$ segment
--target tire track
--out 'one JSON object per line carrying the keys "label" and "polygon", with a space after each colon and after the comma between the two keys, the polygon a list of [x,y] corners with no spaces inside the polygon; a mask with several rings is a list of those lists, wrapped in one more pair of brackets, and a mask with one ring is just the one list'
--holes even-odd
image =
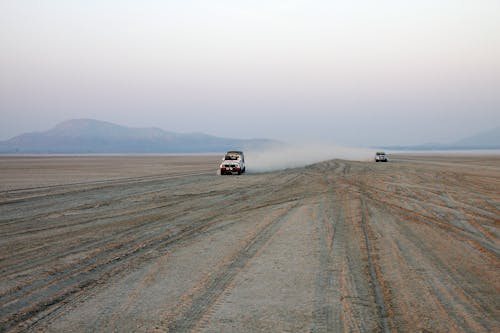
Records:
{"label": "tire track", "polygon": [[185,304],[181,307],[181,313],[175,314],[173,319],[170,320],[166,327],[167,331],[184,332],[190,331],[197,326],[205,313],[215,304],[217,300],[228,288],[236,276],[251,259],[256,255],[259,250],[278,230],[298,204],[296,203],[291,206],[281,215],[273,220],[262,228],[258,233],[248,240],[235,256],[230,259],[227,264],[217,270],[208,281],[204,281],[203,285],[196,288],[196,293],[185,297]]}
{"label": "tire track", "polygon": [[330,217],[331,208],[325,203],[320,203],[318,208],[319,212],[319,216],[315,216],[315,220],[319,222],[319,228],[318,232],[320,245],[320,259],[317,277],[315,283],[315,290],[313,320],[314,320],[313,332],[336,332],[344,330],[344,326],[341,314],[343,310],[338,291],[340,287],[339,279],[341,266],[341,260],[345,254],[341,244],[338,244],[338,221],[341,219],[340,214],[340,209],[336,209],[336,217]]}
{"label": "tire track", "polygon": [[[136,247],[123,252],[103,262],[95,263],[93,258],[89,259],[90,263],[83,267],[77,267],[73,270],[61,272],[62,275],[56,279],[51,279],[44,284],[43,281],[30,285],[28,293],[21,296],[17,295],[12,295],[10,299],[14,300],[22,297],[22,311],[14,311],[20,307],[19,302],[11,303],[2,307],[0,313],[3,319],[0,329],[8,330],[23,322],[47,311],[51,308],[60,304],[65,304],[70,302],[73,295],[77,295],[83,291],[87,292],[92,288],[97,286],[111,276],[118,274],[129,266],[132,261],[142,261],[140,256],[158,246],[165,247],[195,235],[198,236],[202,234],[203,230],[217,222],[216,220],[209,223],[199,223],[189,226],[178,232],[162,236],[151,240],[147,243],[142,243]],[[37,301],[38,293],[51,295],[47,298],[44,298]],[[40,319],[47,318],[45,314],[41,318],[33,322],[35,325]],[[67,285],[64,289],[60,285]]]}
{"label": "tire track", "polygon": [[[170,178],[159,175],[112,180],[108,183],[87,183],[24,189],[0,197],[21,201],[0,204],[0,331],[31,331],[69,327],[74,330],[216,331],[220,328],[239,330],[288,330],[321,332],[354,331],[493,331],[499,324],[496,273],[499,266],[498,167],[483,168],[472,164],[396,162],[381,164],[333,160],[298,169],[236,177],[217,177],[195,172],[177,173]],[[489,165],[498,165],[500,159],[494,159]]]}
{"label": "tire track", "polygon": [[[445,206],[441,206],[440,215],[434,214],[428,207],[429,198],[416,195],[405,201],[399,196],[389,192],[380,190],[376,186],[370,185],[366,185],[366,183],[358,181],[359,182],[351,182],[352,185],[360,188],[360,192],[364,193],[368,198],[377,202],[382,205],[392,208],[392,213],[404,218],[409,218],[416,222],[426,223],[437,226],[453,234],[460,239],[467,239],[472,242],[478,247],[482,248],[493,256],[500,257],[500,251],[497,245],[490,239],[481,234],[480,236],[454,224],[454,219],[444,219],[442,213],[449,211],[449,207]],[[405,208],[412,202],[413,206],[421,208],[417,209]],[[496,219],[495,224],[499,221]]]}
{"label": "tire track", "polygon": [[[95,228],[96,224],[95,218],[90,216],[82,220],[82,218],[75,218],[70,224],[63,222],[63,226],[55,226],[42,229],[41,231],[52,231],[51,239],[47,238],[43,238],[43,245],[35,248],[29,248],[23,251],[16,251],[15,256],[9,255],[0,259],[0,262],[4,265],[9,264],[9,270],[2,271],[0,276],[10,275],[15,274],[34,266],[40,266],[45,263],[53,261],[54,257],[47,256],[47,250],[55,250],[62,257],[72,253],[82,252],[91,249],[102,249],[119,239],[129,239],[130,236],[139,241],[142,241],[138,236],[142,233],[146,226],[150,229],[154,227],[161,227],[164,220],[174,221],[185,215],[181,210],[174,210],[165,214],[165,209],[192,203],[192,198],[186,198],[182,200],[169,201],[147,206],[125,211],[114,208],[107,214],[102,214],[98,223],[102,226],[101,231],[104,232],[106,228],[114,231],[108,237],[100,237],[96,240],[83,241],[78,239],[68,243],[65,239],[71,237],[75,232],[74,228],[78,227],[80,233],[88,233],[88,229]],[[17,259],[18,264],[12,263],[18,257],[29,257],[30,261],[18,261]],[[51,241],[52,238],[61,240],[62,244],[58,244],[56,249]],[[224,199],[222,194],[217,198],[212,198],[216,202]],[[197,207],[198,210],[207,209],[207,207]],[[176,223],[172,223],[172,228],[177,227]],[[36,235],[30,235],[31,239]],[[6,235],[2,233],[2,238]],[[49,226],[54,223],[48,223]],[[117,199],[116,202],[122,201]],[[11,234],[8,238],[12,238]],[[40,256],[40,260],[36,259]]]}
{"label": "tire track", "polygon": [[[413,295],[421,307],[431,306],[437,310],[437,314],[429,314],[428,317],[438,318],[444,322],[444,327],[453,327],[454,331],[477,332],[491,331],[492,327],[478,320],[485,313],[491,313],[491,304],[478,303],[474,295],[474,280],[468,274],[468,279],[461,271],[461,266],[456,267],[441,256],[447,252],[442,250],[436,244],[436,240],[430,237],[425,242],[419,234],[424,232],[431,233],[428,229],[433,227],[424,224],[424,229],[414,229],[405,221],[394,216],[386,222],[393,228],[399,231],[394,241],[397,245],[399,255],[405,260],[398,265],[400,270],[415,274],[418,279],[425,279],[426,283],[419,289],[416,285],[414,290],[405,290],[405,292],[417,292]],[[386,207],[376,202],[372,202],[372,208],[381,212],[389,212]],[[447,235],[440,231],[437,239],[447,245]],[[488,266],[499,266],[494,262],[488,262]],[[421,276],[420,271],[426,272],[425,277]],[[412,309],[406,309],[406,317]],[[470,274],[474,272],[473,268],[469,270]],[[475,254],[476,260],[481,259]],[[424,294],[430,294],[426,299]],[[386,229],[385,225],[380,227]]]}
{"label": "tire track", "polygon": [[204,172],[181,172],[173,174],[172,173],[165,175],[155,175],[139,177],[120,178],[118,179],[84,182],[45,186],[8,190],[0,192],[0,206],[14,203],[25,202],[26,200],[30,200],[44,198],[48,198],[70,194],[95,190],[100,190],[108,188],[141,184],[153,183],[166,180],[194,176],[204,176],[212,174],[209,170]]}
{"label": "tire track", "polygon": [[[162,213],[164,207],[158,207],[158,213],[147,216],[141,216],[140,212],[135,218],[139,224],[119,218],[115,222],[125,225],[133,225],[120,234],[115,233],[111,234],[97,243],[83,244],[77,239],[73,243],[71,252],[94,246],[99,251],[74,263],[46,272],[41,276],[18,283],[2,295],[2,303],[0,309],[0,314],[3,319],[0,328],[8,329],[39,316],[46,318],[46,313],[58,308],[60,304],[68,303],[83,291],[87,292],[102,283],[108,278],[125,270],[135,262],[140,262],[141,255],[154,248],[170,244],[190,236],[203,234],[203,230],[221,221],[221,217],[230,218],[233,212],[253,211],[287,202],[292,202],[296,199],[285,196],[280,191],[294,185],[297,177],[286,177],[290,182],[276,191],[260,193],[265,189],[252,190],[248,195],[255,195],[260,199],[252,206],[246,207],[245,202],[235,202],[228,205],[221,205],[220,209],[213,209],[217,202],[227,198],[227,193],[222,191],[212,195],[212,199],[204,193],[183,196],[185,204],[192,207],[193,199],[198,203],[196,209],[190,208],[191,212],[187,217],[183,217],[186,210],[177,202],[175,209],[169,209]],[[20,262],[21,266],[17,266],[17,271],[53,262],[56,258],[42,252],[40,256],[41,261]],[[154,225],[160,226],[161,235],[152,236],[151,231]],[[167,228],[161,227],[164,220],[171,220],[171,225]],[[57,248],[62,253],[58,256],[64,256],[68,254],[67,249]],[[115,227],[109,225],[110,230]],[[16,265],[9,267],[15,269]]]}
{"label": "tire track", "polygon": [[362,216],[362,226],[367,254],[368,260],[368,267],[374,294],[377,305],[379,315],[380,325],[381,330],[385,333],[391,332],[387,318],[386,304],[385,306],[384,296],[379,280],[381,277],[377,274],[378,270],[372,253],[372,246],[369,234],[370,234],[367,219],[368,221],[368,213],[365,202],[361,197],[360,201]]}

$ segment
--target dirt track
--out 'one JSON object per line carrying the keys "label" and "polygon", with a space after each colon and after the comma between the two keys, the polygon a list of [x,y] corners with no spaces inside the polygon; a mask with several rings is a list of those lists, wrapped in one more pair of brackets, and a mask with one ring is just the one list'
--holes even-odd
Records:
{"label": "dirt track", "polygon": [[[1,183],[0,191],[0,331],[103,332],[162,332],[166,331],[239,332],[252,331],[277,332],[410,332],[494,332],[500,328],[500,158],[459,158],[399,157],[388,163],[366,163],[335,160],[293,170],[238,176],[215,176],[216,156],[176,158],[162,157],[81,157],[77,164],[63,157],[28,163],[21,158],[0,158]],[[115,163],[114,174],[104,174],[92,163],[98,163],[105,170]],[[15,171],[33,165],[39,163],[35,173]]]}

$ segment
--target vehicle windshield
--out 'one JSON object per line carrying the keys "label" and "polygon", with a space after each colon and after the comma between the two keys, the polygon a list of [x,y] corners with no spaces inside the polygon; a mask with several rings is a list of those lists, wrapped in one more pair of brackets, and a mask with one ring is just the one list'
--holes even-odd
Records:
{"label": "vehicle windshield", "polygon": [[232,154],[226,154],[224,158],[224,160],[238,160],[239,156],[240,155]]}

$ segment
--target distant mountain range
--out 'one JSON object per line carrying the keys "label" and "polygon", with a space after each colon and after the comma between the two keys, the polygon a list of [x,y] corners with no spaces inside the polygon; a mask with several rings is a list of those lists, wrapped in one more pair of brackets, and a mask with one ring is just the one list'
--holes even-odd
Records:
{"label": "distant mountain range", "polygon": [[7,154],[43,154],[48,153],[57,154],[114,153],[202,153],[219,152],[234,149],[248,150],[253,149],[260,149],[272,145],[279,144],[279,142],[265,139],[253,139],[223,138],[200,133],[189,133],[189,134],[170,132],[157,128],[133,128],[121,126],[112,123],[89,119],[76,119],[63,122],[48,131],[22,134],[6,141],[0,141],[0,153]]}
{"label": "distant mountain range", "polygon": [[500,149],[500,126],[491,130],[482,132],[477,134],[457,141],[449,144],[433,143],[429,143],[420,145],[408,146],[386,146],[381,148],[392,150],[416,150],[414,151],[423,150],[464,150],[495,149]]}
{"label": "distant mountain range", "polygon": [[[5,141],[0,141],[0,154],[70,154],[115,153],[212,153],[235,149],[248,150],[259,150],[269,147],[284,144],[277,141],[265,139],[222,138],[201,133],[178,133],[166,131],[155,127],[145,128],[134,128],[126,127],[107,122],[90,119],[75,119],[63,122],[48,131],[28,133],[20,135]],[[389,150],[406,150],[410,151],[427,150],[460,150],[483,149],[500,149],[500,127],[491,130],[479,133],[473,136],[462,139],[450,144],[431,143],[411,146],[386,146],[381,148]]]}

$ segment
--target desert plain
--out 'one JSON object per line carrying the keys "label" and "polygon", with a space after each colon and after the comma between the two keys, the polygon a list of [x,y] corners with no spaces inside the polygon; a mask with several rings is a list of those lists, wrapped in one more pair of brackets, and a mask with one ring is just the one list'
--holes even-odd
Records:
{"label": "desert plain", "polygon": [[216,176],[220,156],[4,156],[0,157],[0,332],[426,332],[500,332],[500,155],[448,156],[403,155],[391,156],[389,163],[331,160],[299,168],[234,176]]}

